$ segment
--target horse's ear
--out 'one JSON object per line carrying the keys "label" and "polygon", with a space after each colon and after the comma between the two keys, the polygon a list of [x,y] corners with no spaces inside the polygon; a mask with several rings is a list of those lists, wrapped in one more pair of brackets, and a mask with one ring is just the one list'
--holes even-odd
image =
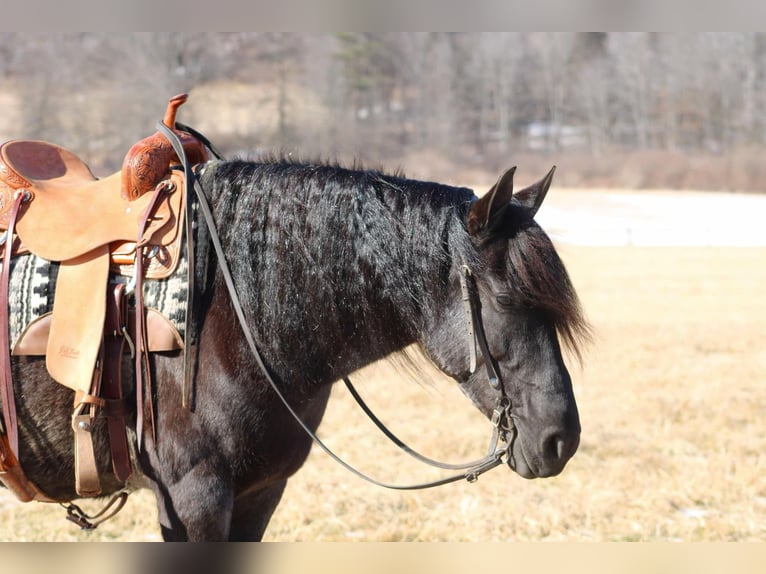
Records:
{"label": "horse's ear", "polygon": [[513,195],[513,177],[516,169],[516,165],[508,170],[502,175],[494,186],[483,196],[474,202],[468,215],[466,222],[467,228],[470,235],[475,235],[482,229],[488,226],[493,216],[510,202]]}
{"label": "horse's ear", "polygon": [[555,164],[545,177],[539,181],[517,192],[514,196],[521,205],[526,208],[530,216],[534,217],[542,203],[550,187],[556,167]]}

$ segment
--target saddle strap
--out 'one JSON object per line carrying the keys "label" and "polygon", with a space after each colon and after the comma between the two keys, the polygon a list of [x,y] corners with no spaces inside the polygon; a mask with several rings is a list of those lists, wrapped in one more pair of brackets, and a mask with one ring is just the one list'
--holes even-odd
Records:
{"label": "saddle strap", "polygon": [[5,247],[2,265],[2,273],[0,277],[0,351],[4,366],[0,370],[0,391],[3,403],[3,415],[5,430],[12,453],[17,456],[18,450],[18,427],[10,362],[9,319],[9,295],[10,267],[14,241],[14,230],[17,217],[26,194],[22,191],[17,193],[10,213],[9,224],[6,232]]}
{"label": "saddle strap", "polygon": [[156,441],[151,374],[148,358],[149,349],[145,325],[146,313],[143,296],[144,262],[144,249],[148,241],[144,236],[156,209],[165,193],[171,191],[175,185],[172,180],[163,180],[156,187],[139,224],[136,244],[135,281],[135,361],[136,401],[137,405],[136,420],[137,448],[141,450],[142,444],[144,417],[144,403],[147,403],[152,434],[152,438]]}
{"label": "saddle strap", "polygon": [[0,480],[22,503],[34,500],[45,502],[53,502],[54,500],[45,495],[36,485],[27,478],[17,458],[18,448],[18,430],[10,360],[9,321],[9,294],[10,264],[15,240],[14,235],[15,223],[22,204],[29,196],[22,190],[16,193],[9,216],[9,222],[5,237],[5,246],[2,262],[2,272],[0,278],[0,356],[3,364],[0,370],[0,393],[2,397],[5,432],[0,432]]}
{"label": "saddle strap", "polygon": [[87,394],[77,391],[75,395],[75,408],[72,418],[72,427],[75,438],[74,448],[75,458],[75,480],[76,492],[83,497],[91,497],[98,496],[101,492],[101,487],[93,443],[93,437],[94,423],[98,407],[104,404],[104,400],[99,398],[103,359],[103,345],[93,373],[91,393]]}
{"label": "saddle strap", "polygon": [[104,367],[103,396],[107,403],[104,413],[107,419],[113,471],[118,480],[125,482],[132,473],[126,430],[126,418],[122,390],[122,360],[125,344],[126,323],[128,314],[127,303],[125,296],[125,283],[110,284],[107,294],[107,305],[104,336]]}
{"label": "saddle strap", "polygon": [[57,502],[46,495],[31,481],[27,477],[12,450],[8,438],[5,434],[0,433],[0,482],[14,494],[20,502],[26,502],[34,501],[45,502]]}

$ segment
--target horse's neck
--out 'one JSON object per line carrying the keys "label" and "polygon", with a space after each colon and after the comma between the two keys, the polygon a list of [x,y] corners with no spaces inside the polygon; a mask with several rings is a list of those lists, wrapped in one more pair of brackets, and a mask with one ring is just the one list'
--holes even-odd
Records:
{"label": "horse's neck", "polygon": [[[410,214],[404,225],[398,212],[392,214],[387,206],[378,204],[364,208],[380,211],[372,216],[344,207],[325,210],[325,218],[308,225],[283,209],[278,230],[273,230],[255,250],[253,268],[256,273],[257,321],[263,337],[271,341],[273,357],[287,368],[298,358],[306,363],[306,369],[320,379],[333,379],[415,342],[423,323],[423,311],[440,298],[439,268],[450,258],[443,248],[445,220],[428,227],[426,214]],[[419,220],[422,228],[407,228]]]}

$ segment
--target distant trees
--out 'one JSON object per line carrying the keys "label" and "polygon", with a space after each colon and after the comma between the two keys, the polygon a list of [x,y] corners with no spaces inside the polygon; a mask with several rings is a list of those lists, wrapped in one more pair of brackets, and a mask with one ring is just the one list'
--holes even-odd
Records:
{"label": "distant trees", "polygon": [[[274,128],[265,129],[253,118],[252,139],[235,144],[286,149],[298,148],[309,154],[336,155],[352,154],[381,161],[420,150],[434,150],[452,160],[480,163],[513,153],[546,153],[574,151],[597,158],[616,150],[660,150],[722,154],[734,149],[763,146],[766,138],[766,33],[370,33],[178,33],[86,34],[0,34],[0,92],[18,95],[22,111],[14,129],[0,137],[41,137],[74,147],[98,163],[110,164],[135,140],[151,131],[169,95],[224,81],[271,88],[267,95],[251,102],[252,109],[272,115]],[[308,95],[324,107],[309,123],[301,106]]]}

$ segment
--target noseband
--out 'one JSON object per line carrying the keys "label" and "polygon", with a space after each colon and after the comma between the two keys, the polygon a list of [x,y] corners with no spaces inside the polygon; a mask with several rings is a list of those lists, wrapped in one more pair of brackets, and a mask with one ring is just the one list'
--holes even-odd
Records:
{"label": "noseband", "polygon": [[[437,483],[442,484],[463,478],[471,482],[477,481],[479,475],[502,463],[504,457],[512,457],[510,450],[517,433],[511,415],[511,402],[505,391],[499,369],[489,350],[482,320],[480,298],[473,274],[468,266],[463,264],[460,269],[460,282],[465,314],[469,349],[470,373],[474,374],[477,364],[477,346],[481,353],[490,386],[499,393],[490,419],[493,429],[486,457],[467,463],[452,464],[440,462],[424,456],[407,445],[387,428],[365,403],[347,376],[342,379],[357,403],[372,421],[392,442],[409,455],[428,465],[449,470],[464,470],[464,473]],[[424,488],[437,485],[429,483],[418,487]],[[501,441],[503,445],[498,447]]]}
{"label": "noseband", "polygon": [[499,395],[490,418],[493,430],[486,456],[482,459],[464,463],[455,464],[439,462],[423,455],[411,448],[386,427],[363,400],[347,376],[343,381],[353,397],[365,413],[386,437],[407,454],[428,465],[447,470],[461,470],[465,472],[438,481],[408,486],[396,486],[381,483],[364,475],[341,461],[343,465],[359,476],[372,483],[389,488],[407,490],[427,488],[463,479],[474,483],[481,474],[501,464],[504,458],[512,456],[510,450],[517,433],[511,415],[511,402],[506,393],[498,367],[489,350],[481,316],[481,303],[474,277],[469,267],[463,263],[460,269],[460,282],[465,312],[469,349],[470,373],[475,373],[477,361],[477,345],[481,353],[490,386],[497,391]]}
{"label": "noseband", "polygon": [[480,460],[459,464],[442,463],[421,455],[409,447],[382,424],[361,398],[347,377],[343,379],[352,394],[364,411],[386,436],[406,452],[421,461],[438,468],[464,471],[459,474],[435,481],[410,485],[397,485],[381,482],[366,475],[341,459],[306,425],[281,392],[262,359],[251,331],[248,326],[216,227],[209,204],[197,176],[189,168],[184,148],[175,133],[160,122],[157,126],[171,144],[187,173],[187,186],[192,181],[199,208],[204,218],[232,304],[247,343],[255,360],[272,389],[296,421],[311,439],[334,460],[352,473],[373,484],[394,490],[414,490],[428,488],[464,479],[474,483],[481,474],[503,463],[505,457],[509,455],[516,433],[511,416],[511,403],[504,390],[497,366],[488,349],[481,316],[481,306],[475,281],[469,268],[465,264],[461,268],[460,280],[466,312],[471,351],[471,372],[475,372],[477,343],[482,354],[490,385],[500,393],[491,418],[493,429],[487,455]]}

